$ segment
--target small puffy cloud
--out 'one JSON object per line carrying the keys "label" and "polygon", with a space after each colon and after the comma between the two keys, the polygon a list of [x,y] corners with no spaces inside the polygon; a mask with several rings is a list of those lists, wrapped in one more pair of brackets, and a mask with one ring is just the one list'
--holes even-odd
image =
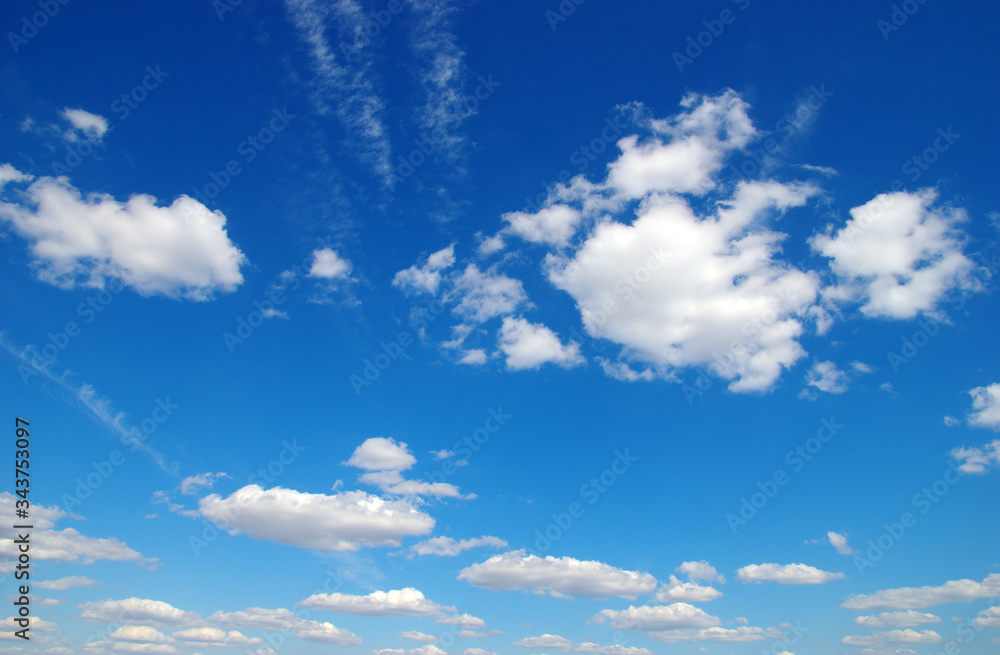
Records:
{"label": "small puffy cloud", "polygon": [[538,243],[547,243],[551,245],[561,245],[567,243],[574,233],[581,220],[581,214],[575,209],[565,205],[554,205],[540,209],[537,213],[513,212],[505,214],[501,218],[509,224],[508,230],[528,241]]}
{"label": "small puffy cloud", "polygon": [[600,624],[609,621],[613,629],[620,630],[630,630],[653,631],[689,628],[705,628],[719,626],[720,620],[698,608],[682,602],[667,605],[630,607],[624,610],[602,610],[591,619],[591,623]]}
{"label": "small puffy cloud", "polygon": [[701,561],[686,561],[676,568],[674,572],[686,575],[690,581],[695,582],[699,581],[724,583],[726,582],[725,577],[716,570],[708,561],[703,560]]}
{"label": "small puffy cloud", "polygon": [[432,496],[440,498],[446,497],[468,499],[476,498],[475,494],[462,495],[457,487],[449,483],[437,482],[430,482],[423,480],[410,480],[403,478],[398,471],[391,470],[389,471],[370,471],[359,476],[360,482],[377,486],[383,491],[390,494],[408,496]]}
{"label": "small puffy cloud", "polygon": [[452,245],[430,255],[422,265],[415,265],[396,273],[393,280],[392,285],[409,292],[426,293],[433,294],[437,293],[442,277],[442,271],[448,269],[455,263],[454,246]]}
{"label": "small puffy cloud", "polygon": [[404,631],[398,635],[401,638],[420,643],[432,643],[438,640],[435,636],[417,631]]}
{"label": "small puffy cloud", "polygon": [[845,577],[843,573],[828,572],[803,564],[795,564],[783,565],[772,563],[757,565],[750,565],[740,568],[737,573],[737,579],[744,583],[769,581],[784,584],[820,584]]}
{"label": "small puffy cloud", "polygon": [[904,630],[893,630],[882,632],[876,632],[869,635],[844,637],[840,642],[846,645],[862,647],[877,648],[899,644],[928,644],[940,642],[941,638],[939,634],[931,630],[917,631],[906,629]]}
{"label": "small puffy cloud", "polygon": [[849,546],[846,536],[833,531],[830,531],[826,534],[830,544],[842,555],[854,555],[858,552]]}
{"label": "small puffy cloud", "polygon": [[79,587],[88,587],[97,586],[103,584],[86,576],[70,576],[52,580],[38,582],[33,585],[43,589],[56,590],[64,590]]}
{"label": "small puffy cloud", "polygon": [[149,643],[153,644],[158,643],[170,643],[172,639],[156,629],[148,626],[132,625],[125,625],[115,630],[109,637],[111,640]]}
{"label": "small puffy cloud", "polygon": [[[66,107],[59,114],[72,125],[74,129],[80,131],[89,139],[93,141],[100,141],[108,130],[109,126],[107,119],[102,116],[85,111],[81,109],[73,109]],[[76,137],[75,132],[69,132],[69,139],[75,141]]]}
{"label": "small puffy cloud", "polygon": [[41,177],[30,185],[16,203],[0,201],[0,219],[10,224],[14,231],[28,242],[36,275],[43,281],[67,289],[79,286],[103,289],[110,279],[119,280],[142,295],[158,295],[202,301],[211,299],[215,292],[232,292],[244,281],[240,269],[247,257],[230,241],[225,229],[226,217],[219,211],[211,211],[195,199],[181,195],[170,206],[159,206],[156,199],[148,195],[135,195],[123,203],[106,194],[92,194],[85,198],[64,178]]}
{"label": "small puffy cloud", "polygon": [[457,540],[444,536],[431,538],[413,545],[410,549],[411,553],[418,555],[456,556],[463,551],[479,547],[503,548],[509,546],[505,540],[490,536],[484,536],[476,538]]}
{"label": "small puffy cloud", "polygon": [[978,617],[972,621],[972,625],[976,627],[981,627],[1000,628],[1000,606],[993,606],[979,613]]}
{"label": "small puffy cloud", "polygon": [[80,617],[86,620],[101,623],[123,623],[162,628],[178,628],[198,624],[203,621],[197,613],[181,610],[165,602],[133,597],[119,601],[110,600],[86,602],[76,606],[80,611]]}
{"label": "small puffy cloud", "polygon": [[949,603],[965,603],[1000,594],[1000,574],[990,574],[981,582],[965,579],[949,581],[939,586],[909,587],[881,590],[872,594],[852,596],[840,606],[844,608],[863,611],[874,609],[919,609]]}
{"label": "small puffy cloud", "polygon": [[191,495],[196,495],[200,489],[208,489],[212,487],[215,481],[224,478],[229,478],[228,474],[221,472],[216,473],[204,473],[188,477],[182,480],[179,486],[180,494]]}
{"label": "small puffy cloud", "polygon": [[500,348],[506,356],[506,364],[509,370],[536,368],[547,363],[554,363],[564,368],[568,368],[582,364],[584,360],[579,351],[579,345],[575,343],[564,345],[553,331],[541,324],[533,324],[522,318],[505,317],[498,334]]}
{"label": "small puffy cloud", "polygon": [[994,383],[987,386],[977,387],[968,392],[973,400],[973,410],[968,416],[968,421],[970,425],[1000,430],[1000,383]]}
{"label": "small puffy cloud", "polygon": [[683,582],[671,574],[669,581],[665,583],[659,588],[654,596],[654,600],[661,602],[674,602],[678,601],[689,602],[707,602],[722,596],[721,592],[710,586],[702,586],[692,582]]}
{"label": "small puffy cloud", "polygon": [[891,612],[883,612],[877,615],[868,615],[856,617],[854,621],[856,625],[874,628],[902,628],[913,627],[927,623],[940,623],[941,619],[937,616],[932,614],[919,612],[911,610]]}
{"label": "small puffy cloud", "polygon": [[431,644],[412,649],[377,649],[372,651],[372,655],[447,655],[447,652]]}
{"label": "small puffy cloud", "polygon": [[461,614],[440,618],[434,622],[447,625],[452,625],[464,628],[485,628],[486,624],[483,619],[467,614]]}
{"label": "small puffy cloud", "polygon": [[345,629],[341,629],[328,622],[321,622],[309,621],[309,625],[299,628],[294,633],[296,637],[309,641],[326,645],[341,646],[358,646],[362,644],[362,640],[356,635]]}
{"label": "small puffy cloud", "polygon": [[958,226],[967,219],[964,210],[936,207],[937,193],[932,188],[913,193],[903,192],[881,194],[864,205],[850,210],[851,218],[844,227],[834,234],[831,227],[809,240],[813,249],[831,260],[831,268],[838,277],[840,285],[825,292],[832,299],[862,302],[861,311],[865,316],[898,319],[912,318],[921,313],[934,313],[939,302],[949,290],[968,285],[967,277],[974,264],[962,253],[963,238]]}
{"label": "small puffy cloud", "polygon": [[8,163],[0,164],[0,191],[9,182],[24,182],[32,180],[33,176],[21,172]]}
{"label": "small puffy cloud", "polygon": [[472,349],[470,350],[463,351],[462,356],[458,359],[458,363],[475,366],[485,364],[488,358],[484,349]]}
{"label": "small puffy cloud", "polygon": [[216,625],[280,631],[293,631],[294,636],[321,644],[349,646],[362,644],[361,639],[347,630],[339,629],[329,623],[303,619],[287,608],[267,609],[254,607],[231,613],[217,612],[209,616],[208,621]]}
{"label": "small puffy cloud", "polygon": [[959,470],[967,474],[985,474],[990,468],[1000,466],[1000,440],[994,440],[981,448],[971,447],[959,447],[952,450],[950,454],[955,461],[960,462]]}
{"label": "small puffy cloud", "polygon": [[347,277],[351,269],[351,263],[344,259],[336,252],[328,247],[322,249],[318,249],[313,252],[313,261],[308,272],[308,276],[313,278],[334,279]]}
{"label": "small puffy cloud", "polygon": [[806,375],[806,384],[825,393],[838,394],[845,392],[847,389],[848,377],[843,371],[839,370],[833,362],[829,361],[823,361],[815,363]]}
{"label": "small puffy cloud", "polygon": [[591,642],[575,643],[563,637],[549,634],[545,634],[539,637],[529,637],[513,642],[512,645],[539,650],[556,650],[566,653],[578,653],[590,655],[654,655],[648,649],[636,647],[628,647],[616,644],[604,646]]}
{"label": "small puffy cloud", "polygon": [[475,264],[469,264],[463,272],[454,281],[454,289],[447,298],[458,301],[453,311],[466,320],[481,323],[498,316],[511,313],[527,302],[527,296],[520,281],[506,276],[493,270],[481,271]]}
{"label": "small puffy cloud", "polygon": [[456,612],[455,608],[443,606],[429,600],[417,589],[408,587],[399,590],[377,591],[361,596],[336,593],[328,594],[324,593],[313,595],[298,603],[302,606],[311,609],[366,616],[426,616],[439,617],[448,612]]}
{"label": "small puffy cloud", "polygon": [[625,598],[633,598],[637,595],[650,593],[656,588],[656,579],[650,574],[624,570],[595,561],[582,561],[567,557],[558,558],[549,556],[543,558],[533,555],[526,555],[523,549],[495,556],[485,561],[463,569],[457,578],[466,581],[475,586],[494,590],[509,591],[523,589],[552,594],[577,594],[590,597],[604,597],[619,596]]}
{"label": "small puffy cloud", "polygon": [[416,459],[409,451],[406,443],[401,442],[397,443],[393,438],[373,437],[366,440],[354,450],[351,456],[344,464],[370,471],[401,471],[409,469],[416,463]]}
{"label": "small puffy cloud", "polygon": [[264,490],[259,485],[247,485],[225,498],[213,494],[199,501],[200,512],[204,517],[256,538],[322,551],[353,551],[365,546],[398,545],[402,537],[428,534],[434,527],[434,519],[403,500],[387,500],[358,491],[344,492],[331,495],[304,493],[280,487]]}
{"label": "small puffy cloud", "polygon": [[184,646],[205,648],[214,647],[232,647],[264,644],[264,640],[260,638],[249,638],[239,632],[234,630],[227,632],[218,628],[204,626],[175,632],[170,636],[176,641],[190,642]]}

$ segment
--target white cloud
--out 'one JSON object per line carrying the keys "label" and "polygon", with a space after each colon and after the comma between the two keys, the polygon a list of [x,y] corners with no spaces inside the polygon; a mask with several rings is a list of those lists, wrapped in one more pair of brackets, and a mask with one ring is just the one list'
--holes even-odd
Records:
{"label": "white cloud", "polygon": [[[81,109],[73,109],[66,107],[59,113],[62,117],[72,124],[73,128],[83,133],[86,137],[95,142],[100,141],[107,131],[109,127],[107,119],[102,116],[85,111]],[[69,140],[76,140],[76,133],[70,132],[73,136]]]}
{"label": "white cloud", "polygon": [[972,621],[972,625],[976,627],[981,627],[1000,628],[1000,606],[993,606],[979,613],[978,617]]}
{"label": "white cloud", "polygon": [[699,581],[725,583],[725,577],[716,570],[708,561],[703,560],[701,561],[686,561],[676,568],[674,572],[686,575],[690,581],[695,582]]}
{"label": "white cloud", "polygon": [[942,620],[933,614],[917,612],[913,610],[885,612],[878,615],[870,615],[855,617],[854,624],[874,628],[899,628],[914,627],[926,623],[938,623]]}
{"label": "white cloud", "polygon": [[807,385],[826,393],[837,394],[844,393],[847,389],[848,377],[843,371],[839,370],[833,362],[829,361],[823,361],[819,362],[815,362],[807,374],[806,379]]}
{"label": "white cloud", "polygon": [[504,214],[501,219],[509,224],[509,231],[530,242],[558,245],[566,244],[575,232],[581,220],[581,214],[575,209],[565,205],[557,204],[541,209],[533,214],[522,212],[512,212]]}
{"label": "white cloud", "polygon": [[398,590],[376,591],[364,596],[351,595],[338,593],[313,595],[298,603],[305,608],[366,616],[424,616],[439,617],[448,612],[456,612],[455,608],[440,605],[429,600],[418,589],[408,587]]}
{"label": "white cloud", "polygon": [[625,610],[602,610],[589,621],[599,624],[609,620],[613,629],[652,631],[668,630],[688,628],[706,628],[720,625],[719,618],[710,615],[702,610],[687,603],[680,602],[667,605],[630,607]]}
{"label": "white cloud", "polygon": [[438,619],[434,622],[442,624],[451,625],[466,628],[483,628],[487,625],[483,619],[467,614],[461,614]]}
{"label": "white cloud", "polygon": [[232,292],[244,281],[240,269],[247,259],[229,239],[225,229],[226,217],[219,211],[212,212],[198,201],[182,195],[169,206],[158,206],[156,199],[148,195],[135,195],[123,204],[107,194],[92,194],[86,198],[64,178],[41,177],[29,186],[19,203],[0,202],[0,218],[10,223],[15,232],[28,241],[37,277],[43,281],[68,289],[78,286],[103,288],[110,279],[118,279],[143,295],[159,294],[174,298],[182,297],[201,301],[210,299],[215,292]]}
{"label": "white cloud", "polygon": [[368,472],[358,477],[360,482],[377,486],[383,491],[390,494],[407,496],[411,495],[422,496],[447,497],[467,499],[476,498],[475,494],[462,495],[457,487],[449,483],[405,479],[397,470]]}
{"label": "white cloud", "polygon": [[400,271],[395,274],[392,285],[409,292],[414,292],[436,294],[442,278],[442,271],[453,266],[455,262],[454,249],[454,244],[429,255],[422,265],[415,265]]}
{"label": "white cloud", "polygon": [[940,642],[941,638],[939,634],[931,630],[917,631],[909,629],[903,630],[893,630],[882,632],[876,632],[870,635],[860,636],[847,636],[842,639],[841,643],[852,646],[879,648],[896,644],[928,644]]}
{"label": "white cloud", "polygon": [[636,647],[628,647],[616,644],[604,646],[590,642],[574,643],[563,637],[549,634],[545,634],[539,637],[530,637],[521,639],[512,643],[511,645],[540,650],[550,649],[568,653],[581,653],[591,655],[654,655],[648,649]]}
{"label": "white cloud", "polygon": [[690,602],[707,602],[722,596],[721,592],[710,586],[702,586],[692,582],[683,582],[671,574],[669,581],[661,586],[654,596],[654,600],[661,602],[673,602],[677,601]]}
{"label": "white cloud", "polygon": [[498,655],[494,652],[482,649],[478,648],[469,648],[462,651],[461,655]]}
{"label": "white cloud", "polygon": [[217,628],[204,626],[204,627],[192,628],[175,632],[170,636],[175,640],[194,643],[184,645],[188,647],[200,647],[204,648],[215,647],[232,647],[264,644],[264,640],[260,638],[249,638],[235,630],[227,632]]}
{"label": "white cloud", "polygon": [[20,172],[9,163],[0,164],[0,191],[9,182],[25,182],[34,179],[31,175]]}
{"label": "white cloud", "polygon": [[231,613],[217,612],[209,616],[207,620],[214,624],[225,626],[284,631],[293,631],[294,636],[311,641],[331,645],[360,645],[362,640],[347,630],[339,629],[331,624],[301,618],[287,608],[267,609],[254,607]]}
{"label": "white cloud", "polygon": [[351,456],[344,464],[370,471],[401,471],[409,469],[416,463],[416,459],[409,451],[406,443],[396,442],[393,438],[373,437],[366,440],[354,450]]}
{"label": "white cloud", "polygon": [[103,584],[86,576],[70,576],[57,579],[37,582],[33,585],[39,588],[53,590],[64,590],[79,587],[88,587],[97,586]]}
{"label": "white cloud", "polygon": [[328,622],[320,622],[310,621],[307,626],[303,626],[295,631],[295,636],[305,640],[326,645],[345,646],[358,646],[362,644],[362,640],[356,635],[345,629],[341,629]]}
{"label": "white cloud", "polygon": [[459,364],[466,364],[475,366],[485,364],[488,358],[484,349],[471,349],[463,352],[461,357],[458,361]]}
{"label": "white cloud", "polygon": [[469,264],[466,268],[454,281],[454,291],[448,295],[448,300],[457,299],[457,304],[453,311],[466,320],[481,323],[498,316],[511,313],[527,302],[527,296],[520,281],[506,276],[491,269],[485,272],[481,271],[475,264]]}
{"label": "white cloud", "polygon": [[757,627],[740,626],[734,629],[719,627],[713,627],[698,629],[682,629],[647,632],[647,636],[668,643],[674,643],[684,641],[702,641],[718,643],[741,643],[759,641],[766,639],[780,639],[784,636],[781,630],[770,628],[766,629]]}
{"label": "white cloud", "polygon": [[191,495],[196,495],[199,490],[204,489],[210,489],[217,480],[231,477],[223,472],[211,473],[207,472],[200,474],[187,477],[183,479],[179,486],[180,494]]}
{"label": "white cloud", "polygon": [[772,563],[757,565],[750,565],[740,568],[737,573],[737,578],[743,583],[772,581],[782,584],[820,584],[845,577],[843,573],[828,572],[803,564],[795,564],[783,565]]}
{"label": "white cloud", "polygon": [[350,262],[340,257],[337,252],[329,248],[318,249],[313,252],[313,260],[308,273],[309,277],[329,279],[343,278],[347,276],[351,269]]}
{"label": "white cloud", "polygon": [[650,574],[624,570],[594,561],[582,561],[567,557],[558,558],[550,556],[543,558],[533,555],[526,555],[523,549],[495,556],[481,563],[475,564],[462,570],[457,578],[478,587],[507,591],[521,589],[560,594],[578,594],[590,597],[602,597],[619,596],[625,598],[633,598],[639,594],[651,593],[656,588],[656,579]]}
{"label": "white cloud", "polygon": [[828,541],[840,554],[849,556],[857,554],[857,551],[849,546],[846,536],[830,530],[827,534]]}
{"label": "white cloud", "polygon": [[431,635],[417,631],[405,631],[399,634],[400,639],[401,638],[420,643],[432,643],[437,641],[437,638]]}
{"label": "white cloud", "polygon": [[86,602],[79,605],[80,617],[86,620],[101,623],[121,623],[151,627],[168,628],[190,627],[204,623],[196,612],[183,611],[165,602],[133,597],[119,601],[110,600]]}
{"label": "white cloud", "polygon": [[511,370],[519,370],[538,367],[547,363],[554,363],[564,368],[568,368],[579,365],[585,362],[579,351],[579,345],[575,343],[564,345],[553,331],[541,324],[534,324],[522,318],[505,317],[498,333],[499,339],[499,346],[506,356],[506,367]]}
{"label": "white cloud", "polygon": [[881,590],[872,594],[852,596],[840,606],[844,608],[863,611],[874,609],[917,609],[950,603],[965,603],[1000,594],[1000,574],[990,574],[981,582],[965,579],[949,581],[940,586],[909,587]]}
{"label": "white cloud", "polygon": [[[32,514],[34,529],[31,534],[31,557],[38,560],[72,562],[89,565],[99,561],[126,561],[135,562],[146,568],[152,569],[158,567],[159,559],[144,557],[125,543],[115,538],[95,538],[86,536],[72,528],[54,529],[55,522],[66,516],[65,512],[57,507],[49,507],[42,505],[32,505]],[[19,552],[14,540],[19,532],[6,523],[0,526],[0,557],[17,559]],[[15,502],[18,498],[8,492],[0,492],[0,515],[14,516]]]}
{"label": "white cloud", "polygon": [[411,553],[419,555],[455,556],[466,550],[481,547],[503,548],[509,546],[505,540],[490,536],[483,536],[476,538],[457,540],[444,536],[431,538],[413,545],[410,549]]}
{"label": "white cloud", "polygon": [[990,428],[994,430],[1000,430],[1000,383],[994,383],[987,386],[974,388],[968,392],[973,400],[973,410],[968,416],[968,420],[971,425]]}
{"label": "white cloud", "polygon": [[125,625],[115,630],[108,638],[115,640],[148,643],[170,643],[172,639],[156,629],[148,626],[130,625]]}
{"label": "white cloud", "polygon": [[588,334],[621,344],[624,358],[649,365],[662,377],[671,377],[677,368],[705,365],[729,381],[733,391],[757,391],[770,389],[782,371],[806,355],[797,339],[803,331],[803,315],[816,298],[819,282],[815,274],[805,273],[775,259],[783,236],[760,225],[768,209],[784,210],[804,204],[816,191],[812,187],[753,182],[740,184],[731,200],[720,204],[715,216],[698,217],[684,200],[671,196],[650,196],[641,204],[631,225],[609,220],[599,224],[572,257],[550,254],[546,260],[548,279],[575,299]]}
{"label": "white cloud", "polygon": [[[285,0],[292,22],[309,50],[316,76],[314,81],[312,98],[320,113],[334,112],[346,134],[346,147],[359,156],[386,185],[392,185],[391,147],[384,119],[384,101],[378,93],[378,81],[372,76],[373,56],[370,51],[372,42],[364,33],[368,21],[373,20],[355,0],[338,0],[332,3],[322,3],[315,0]],[[331,18],[339,27],[339,40],[350,49],[351,57],[345,57],[332,46],[325,33]]]}
{"label": "white cloud", "polygon": [[414,649],[377,649],[372,651],[372,655],[448,655],[445,651],[432,644],[428,644]]}
{"label": "white cloud", "polygon": [[247,485],[224,499],[214,493],[199,502],[201,514],[210,520],[254,537],[305,548],[326,551],[356,550],[362,546],[398,545],[402,537],[428,534],[434,527],[434,519],[403,500],[387,500],[358,491],[344,492],[333,495],[304,493],[280,487],[265,491],[257,485]]}
{"label": "white cloud", "polygon": [[1000,440],[995,440],[980,448],[970,447],[972,448],[959,447],[952,450],[950,454],[953,459],[961,463],[958,468],[965,474],[985,474],[991,467],[1000,466]]}
{"label": "white cloud", "polygon": [[974,265],[962,252],[962,236],[957,226],[966,220],[965,212],[959,209],[934,208],[938,193],[931,188],[916,193],[900,192],[880,195],[862,206],[851,209],[851,219],[834,235],[831,227],[809,240],[813,249],[831,260],[831,267],[840,280],[840,286],[824,291],[832,299],[862,302],[861,311],[865,316],[899,319],[911,318],[921,313],[932,313],[947,291],[967,284],[966,278]]}
{"label": "white cloud", "polygon": [[115,653],[125,653],[143,655],[171,655],[180,651],[168,644],[155,644],[120,642],[97,641],[85,644],[82,649],[84,653],[92,654]]}

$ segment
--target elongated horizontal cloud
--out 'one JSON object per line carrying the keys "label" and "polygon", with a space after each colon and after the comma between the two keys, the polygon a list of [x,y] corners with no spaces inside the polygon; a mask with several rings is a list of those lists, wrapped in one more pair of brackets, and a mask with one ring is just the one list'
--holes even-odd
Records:
{"label": "elongated horizontal cloud", "polygon": [[594,561],[582,561],[567,557],[558,558],[550,556],[543,558],[533,555],[526,555],[523,549],[495,556],[481,563],[475,564],[462,570],[457,578],[478,587],[501,591],[525,589],[541,592],[561,594],[576,594],[592,597],[605,597],[616,596],[630,598],[653,591],[656,586],[656,579],[650,574],[624,570]]}
{"label": "elongated horizontal cloud", "polygon": [[931,630],[917,631],[909,629],[903,630],[893,630],[882,632],[877,632],[870,635],[845,637],[840,641],[846,645],[877,648],[897,644],[928,644],[940,642],[941,638],[939,634]]}
{"label": "elongated horizontal cloud", "polygon": [[545,634],[539,637],[530,637],[521,639],[512,643],[512,645],[539,650],[553,649],[566,653],[578,653],[590,655],[653,655],[652,651],[644,648],[623,646],[616,644],[605,646],[590,642],[575,643],[563,637],[549,634]]}
{"label": "elongated horizontal cloud", "polygon": [[133,597],[128,599],[86,602],[79,605],[80,617],[86,620],[101,623],[123,623],[161,628],[171,628],[196,627],[205,623],[197,613],[178,609],[166,602]]}
{"label": "elongated horizontal cloud", "polygon": [[247,259],[230,240],[225,230],[226,218],[220,211],[211,211],[195,199],[181,195],[170,206],[159,206],[156,199],[148,195],[135,195],[123,203],[106,194],[92,194],[85,198],[66,178],[40,177],[29,186],[18,202],[0,201],[0,219],[8,222],[15,232],[28,242],[36,274],[43,281],[68,289],[78,286],[104,288],[110,279],[118,279],[142,295],[157,295],[203,301],[212,298],[216,292],[232,292],[244,281],[240,269]]}
{"label": "elongated horizontal cloud", "polygon": [[418,589],[408,587],[399,590],[377,591],[361,596],[338,593],[313,595],[300,602],[301,606],[312,609],[365,616],[421,616],[442,617],[447,612],[456,612],[455,608],[440,605],[428,599]]}
{"label": "elongated horizontal cloud", "polygon": [[398,545],[402,537],[426,534],[434,528],[434,520],[404,500],[387,500],[358,491],[346,492],[330,495],[304,493],[280,487],[264,491],[259,485],[247,485],[225,498],[213,493],[199,502],[199,509],[204,518],[257,538],[300,547],[324,551],[353,551],[365,546]]}
{"label": "elongated horizontal cloud", "polygon": [[748,565],[738,570],[737,577],[743,583],[772,581],[782,584],[819,584],[842,578],[845,574],[825,571],[803,564],[795,564],[783,565],[771,563],[757,565]]}
{"label": "elongated horizontal cloud", "polygon": [[937,616],[932,614],[917,612],[912,610],[892,612],[884,612],[878,615],[859,616],[853,621],[857,625],[875,628],[899,628],[914,627],[926,623],[940,623],[941,619]]}
{"label": "elongated horizontal cloud", "polygon": [[781,639],[783,635],[782,631],[777,629],[745,626],[740,626],[732,629],[720,627],[713,627],[698,629],[685,629],[669,630],[646,632],[647,636],[668,643],[674,643],[684,641],[701,641],[719,643],[740,643],[760,641],[767,639]]}
{"label": "elongated horizontal cloud", "polygon": [[410,547],[411,554],[419,555],[455,556],[466,550],[480,547],[503,548],[509,546],[505,540],[496,537],[484,536],[476,538],[456,540],[446,536],[436,537],[417,543]]}
{"label": "elongated horizontal cloud", "polygon": [[684,582],[671,574],[669,581],[664,583],[656,592],[654,599],[661,602],[672,602],[676,601],[693,602],[706,602],[722,596],[721,592],[710,586],[702,586],[692,582]]}
{"label": "elongated horizontal cloud", "polygon": [[841,607],[854,610],[889,609],[917,609],[951,603],[966,603],[1000,594],[1000,574],[990,574],[981,582],[965,579],[949,581],[939,586],[909,587],[881,590],[871,594],[853,596],[843,603]]}
{"label": "elongated horizontal cloud", "polygon": [[598,624],[609,621],[613,629],[653,631],[689,628],[705,628],[719,626],[720,620],[698,608],[682,602],[668,605],[654,606],[631,606],[624,610],[602,610],[589,621]]}

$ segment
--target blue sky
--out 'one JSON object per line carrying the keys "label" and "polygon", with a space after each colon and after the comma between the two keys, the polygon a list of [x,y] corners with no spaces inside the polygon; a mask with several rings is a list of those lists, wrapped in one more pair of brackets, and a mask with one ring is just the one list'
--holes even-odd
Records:
{"label": "blue sky", "polygon": [[996,347],[1000,204],[995,185],[997,11],[968,1],[771,6],[751,0],[694,3],[452,2],[445,0],[215,0],[168,7],[40,1],[4,5],[0,105],[0,281],[3,406],[15,455],[15,417],[30,422],[30,580],[16,580],[15,473],[0,494],[8,519],[0,529],[0,573],[13,614],[21,583],[30,585],[29,642],[11,618],[0,628],[0,653],[192,655],[196,653],[403,655],[757,653],[897,655],[999,652],[1000,526],[1000,361]]}

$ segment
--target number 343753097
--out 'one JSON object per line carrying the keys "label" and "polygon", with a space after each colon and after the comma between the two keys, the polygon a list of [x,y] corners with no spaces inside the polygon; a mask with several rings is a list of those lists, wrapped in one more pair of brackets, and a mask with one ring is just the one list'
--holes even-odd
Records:
{"label": "number 343753097", "polygon": [[21,418],[16,418],[16,426],[15,479],[16,495],[22,499],[15,502],[18,509],[29,507],[28,496],[30,485],[29,471],[30,443],[29,422]]}

